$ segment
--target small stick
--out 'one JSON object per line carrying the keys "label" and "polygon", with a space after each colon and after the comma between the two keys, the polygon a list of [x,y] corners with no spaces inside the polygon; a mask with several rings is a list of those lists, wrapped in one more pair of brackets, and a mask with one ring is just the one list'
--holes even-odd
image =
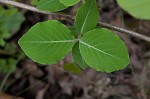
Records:
{"label": "small stick", "polygon": [[[74,19],[74,16],[70,15],[68,15],[57,13],[53,13],[45,11],[42,11],[32,6],[17,2],[9,0],[0,0],[0,3],[13,5],[14,6],[25,9],[35,12],[44,14],[48,14],[49,16],[49,14],[54,15],[61,15],[65,17],[68,17]],[[102,27],[106,28],[119,32],[134,36],[135,37],[139,38],[146,41],[150,42],[150,37],[143,35],[140,33],[135,32],[128,30],[115,26],[112,25],[107,23],[102,22],[98,22],[98,25]]]}

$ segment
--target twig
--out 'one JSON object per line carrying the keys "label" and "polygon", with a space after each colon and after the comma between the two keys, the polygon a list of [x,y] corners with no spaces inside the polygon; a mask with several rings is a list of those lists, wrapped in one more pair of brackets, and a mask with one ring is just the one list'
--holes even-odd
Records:
{"label": "twig", "polygon": [[[14,6],[25,9],[35,12],[41,13],[44,14],[49,14],[47,15],[51,14],[55,15],[53,14],[61,15],[65,17],[75,18],[73,17],[75,16],[70,15],[66,15],[58,13],[53,13],[45,11],[38,10],[38,9],[32,6],[31,6],[21,3],[9,0],[0,0],[0,3],[13,5]],[[150,42],[150,37],[143,35],[140,33],[135,32],[128,30],[118,27],[114,26],[113,25],[101,22],[98,23],[99,26],[107,28],[113,30],[123,33],[128,34],[141,39],[146,41]]]}
{"label": "twig", "polygon": [[46,11],[42,11],[32,6],[18,2],[13,1],[9,0],[0,0],[0,3],[12,5],[16,7],[24,9],[35,12],[49,15],[54,15],[56,14],[59,15],[67,17],[65,16],[69,17],[73,17],[70,15],[66,15],[58,13],[54,13]]}
{"label": "twig", "polygon": [[10,70],[5,76],[3,80],[2,81],[1,85],[0,86],[0,93],[2,93],[3,89],[4,86],[6,82],[12,71]]}
{"label": "twig", "polygon": [[0,2],[4,4],[8,4],[21,8],[25,9],[36,12],[46,14],[54,14],[54,13],[43,11],[41,11],[37,9],[34,7],[21,3],[9,0],[0,0]]}
{"label": "twig", "polygon": [[150,37],[146,36],[136,32],[125,29],[111,25],[107,23],[99,22],[99,24],[98,22],[99,26],[113,30],[119,32],[123,33],[128,34],[141,39],[146,41],[150,42]]}
{"label": "twig", "polygon": [[82,0],[83,3],[85,3],[85,0]]}

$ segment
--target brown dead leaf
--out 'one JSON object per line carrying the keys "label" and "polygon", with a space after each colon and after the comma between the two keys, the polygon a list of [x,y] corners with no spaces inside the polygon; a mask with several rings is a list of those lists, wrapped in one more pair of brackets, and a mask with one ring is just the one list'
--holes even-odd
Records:
{"label": "brown dead leaf", "polygon": [[4,93],[1,93],[0,95],[0,99],[23,99],[25,98],[17,97]]}

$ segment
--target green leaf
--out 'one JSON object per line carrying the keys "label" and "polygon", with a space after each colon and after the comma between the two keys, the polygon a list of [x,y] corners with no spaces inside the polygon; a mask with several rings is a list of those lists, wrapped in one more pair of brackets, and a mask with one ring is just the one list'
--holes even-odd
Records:
{"label": "green leaf", "polygon": [[73,63],[68,63],[70,64],[65,64],[64,66],[64,70],[68,71],[69,72],[75,73],[76,74],[80,74],[81,72],[80,68],[76,65]]}
{"label": "green leaf", "polygon": [[98,7],[96,1],[97,0],[88,0],[84,5],[80,7],[77,13],[75,20],[75,25],[78,31],[78,32],[83,34],[87,32],[92,29],[94,29],[98,21],[99,15]]}
{"label": "green leaf", "polygon": [[66,6],[59,2],[61,1],[57,0],[40,0],[37,5],[37,7],[38,9],[47,11],[56,12],[64,9],[67,8]]}
{"label": "green leaf", "polygon": [[17,46],[15,42],[9,42],[11,43],[6,43],[4,49],[5,51],[12,55],[16,53]]}
{"label": "green leaf", "polygon": [[38,5],[36,4],[40,1],[38,0],[30,0],[31,5]]}
{"label": "green leaf", "polygon": [[89,66],[97,70],[98,71],[107,72],[111,72],[125,68],[129,63],[129,58],[127,48],[126,49],[125,45],[117,35],[110,31],[106,29],[94,29],[85,34],[79,42],[80,43],[79,46],[81,54],[83,58],[88,65]]}
{"label": "green leaf", "polygon": [[17,61],[16,60],[12,58],[7,58],[9,59],[0,59],[0,72],[6,73],[10,72],[14,72],[16,69]]}
{"label": "green leaf", "polygon": [[134,17],[140,19],[150,19],[150,0],[117,0],[117,1],[121,8],[122,8]]}
{"label": "green leaf", "polygon": [[5,42],[3,38],[1,36],[0,39],[0,46],[4,46],[5,44]]}
{"label": "green leaf", "polygon": [[35,25],[19,40],[19,44],[27,56],[29,57],[36,62],[43,64],[51,64],[55,63],[60,60],[64,58],[71,50],[73,46],[76,41],[71,35],[71,33],[69,29],[59,22],[55,20],[53,20],[49,21],[41,22]]}
{"label": "green leaf", "polygon": [[1,35],[3,35],[1,37],[5,39],[10,38],[12,36],[8,31],[8,30],[4,31],[1,31]]}
{"label": "green leaf", "polygon": [[81,0],[60,0],[60,2],[64,4],[66,6],[70,6],[74,5],[80,1]]}
{"label": "green leaf", "polygon": [[71,34],[75,36],[78,35],[78,31],[77,31],[75,26],[69,26],[68,28],[71,32]]}
{"label": "green leaf", "polygon": [[79,42],[77,42],[74,46],[72,50],[72,55],[74,60],[78,65],[79,63],[79,66],[83,69],[87,68],[89,66],[85,63],[84,59],[83,59],[79,49]]}
{"label": "green leaf", "polygon": [[0,16],[0,32],[1,32],[3,37],[6,38],[10,37],[10,35],[7,35],[17,31],[20,27],[21,24],[25,19],[22,13],[18,12],[18,10],[16,8],[8,9],[7,10],[1,7],[0,8],[0,13],[1,11]]}

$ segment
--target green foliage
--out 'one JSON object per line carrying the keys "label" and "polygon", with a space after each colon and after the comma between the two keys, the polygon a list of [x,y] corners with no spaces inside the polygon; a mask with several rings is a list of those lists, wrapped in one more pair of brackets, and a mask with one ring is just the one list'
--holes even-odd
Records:
{"label": "green foliage", "polygon": [[10,42],[11,43],[6,43],[4,48],[3,48],[7,53],[8,54],[12,55],[15,54],[17,46],[16,43]]}
{"label": "green foliage", "polygon": [[31,5],[38,5],[36,4],[40,1],[38,0],[30,0]]}
{"label": "green foliage", "polygon": [[123,9],[136,18],[141,19],[150,19],[150,0],[117,0],[118,3]]}
{"label": "green foliage", "polygon": [[16,60],[12,58],[7,58],[9,59],[0,59],[0,71],[4,73],[13,72],[16,70],[16,66],[17,62]]}
{"label": "green foliage", "polygon": [[[6,43],[5,47],[2,49],[4,50],[0,49],[0,72],[5,73],[11,73],[15,71],[16,69],[17,63],[24,57],[24,53],[21,52],[17,53],[16,54],[17,45],[14,43]],[[5,54],[3,55],[7,54],[7,57],[3,58],[5,57],[1,56],[1,54]]]}
{"label": "green foliage", "polygon": [[65,64],[64,66],[64,70],[77,74],[80,74],[81,72],[80,68],[76,65],[73,63],[68,63],[70,64]]}
{"label": "green foliage", "polygon": [[1,18],[0,23],[0,31],[13,32],[14,32],[19,29],[20,25],[25,19],[23,15],[21,14],[23,13],[18,12],[18,10],[16,8],[8,9],[7,10],[1,7],[0,8],[1,11],[0,16],[0,20]]}
{"label": "green foliage", "polygon": [[72,50],[72,55],[75,62],[83,69],[87,68],[89,66],[85,63],[84,59],[83,59],[79,49],[79,42],[77,42],[74,46]]}
{"label": "green foliage", "polygon": [[71,50],[76,40],[71,36],[71,33],[69,29],[59,22],[55,20],[51,20],[53,21],[48,21],[39,23],[34,26],[19,40],[19,44],[26,54],[35,61],[44,64],[51,64],[55,63],[60,60],[64,58]]}
{"label": "green foliage", "polygon": [[72,35],[77,36],[78,36],[79,32],[78,34],[78,31],[77,31],[75,26],[71,26],[67,28],[71,31],[71,33]]}
{"label": "green foliage", "polygon": [[60,0],[60,2],[64,4],[66,6],[71,6],[79,2],[81,0]]}
{"label": "green foliage", "polygon": [[99,13],[97,5],[96,0],[88,0],[87,2],[80,7],[77,13],[75,21],[75,25],[77,29],[78,32],[82,34],[83,34],[94,28],[95,28],[96,25],[98,21],[99,15]]}
{"label": "green foliage", "polygon": [[[99,18],[99,14],[98,7],[96,1],[97,0],[86,0],[86,2],[81,6],[77,12],[77,14],[75,20],[75,26],[68,27],[68,28],[61,23],[55,20],[51,20],[43,22],[38,23],[31,28],[19,41],[19,44],[21,48],[22,48],[26,55],[36,62],[43,64],[53,64],[62,59],[72,50],[72,55],[74,59],[75,63],[79,64],[82,69],[84,69],[88,67],[88,66],[102,72],[111,72],[125,68],[129,63],[129,58],[127,49],[125,45],[117,35],[110,31],[106,29],[95,28]],[[76,4],[79,0],[40,0],[38,3],[37,7],[42,10],[51,11],[56,12],[54,11],[59,11],[71,5]],[[75,71],[79,71],[74,64],[69,64],[64,66],[64,69],[67,70],[74,72]]]}
{"label": "green foliage", "polygon": [[64,9],[67,8],[67,7],[58,0],[40,0],[37,5],[37,8],[43,10],[47,11],[56,12]]}
{"label": "green foliage", "polygon": [[[8,43],[4,41],[8,39],[20,28],[20,27],[22,23],[25,19],[22,13],[18,12],[18,9],[16,8],[9,7],[6,9],[1,6],[0,7],[0,47],[1,45],[0,50],[0,72],[7,73],[9,72],[10,73],[14,72],[16,70],[16,66],[18,62],[18,57],[20,56],[13,57],[9,57],[14,54],[15,54],[16,50],[16,44],[12,43]],[[7,56],[8,57],[4,59],[3,54],[5,55],[6,54]],[[2,57],[1,55],[2,53]]]}
{"label": "green foliage", "polygon": [[4,41],[3,37],[0,37],[0,46],[4,46],[5,45],[5,41]]}
{"label": "green foliage", "polygon": [[47,11],[54,12],[60,11],[70,6],[77,4],[80,0],[38,0],[40,1],[36,0],[31,0],[31,4],[36,5],[37,3],[37,8],[43,10]]}
{"label": "green foliage", "polygon": [[4,8],[0,6],[0,45],[3,46],[5,45],[5,43],[4,39],[8,39],[11,35],[19,29],[21,24],[25,19],[23,15],[21,14],[23,13],[17,12],[19,11],[15,8],[8,9],[4,9]]}
{"label": "green foliage", "polygon": [[129,61],[128,52],[124,44],[118,36],[112,32],[106,29],[95,29],[90,31],[83,36],[79,42],[79,46],[81,53],[82,56],[86,63],[91,67],[97,70],[97,71],[110,72],[124,68],[125,66],[129,64]]}

